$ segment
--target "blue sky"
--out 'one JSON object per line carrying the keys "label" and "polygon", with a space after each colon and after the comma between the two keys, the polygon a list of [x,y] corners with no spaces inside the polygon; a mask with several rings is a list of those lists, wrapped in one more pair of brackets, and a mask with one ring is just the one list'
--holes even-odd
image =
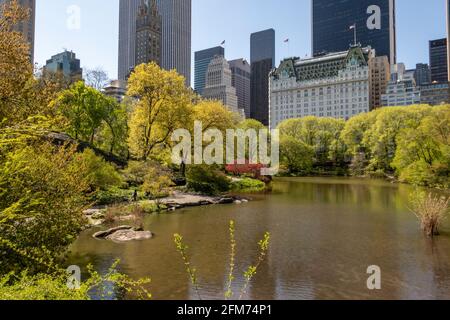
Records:
{"label": "blue sky", "polygon": [[[309,55],[311,50],[311,17],[310,0],[192,0],[193,4],[192,47],[193,51],[215,46],[226,40],[226,59],[249,58],[249,43],[250,33],[269,28],[275,28],[277,37],[277,61],[289,55],[302,56]],[[101,67],[109,73],[110,78],[117,78],[118,24],[118,0],[37,0],[35,61],[45,65],[45,60],[64,49],[73,50],[81,60],[82,66],[86,68]],[[398,61],[406,63],[407,68],[413,68],[417,62],[428,62],[428,40],[445,37],[445,0],[397,0],[397,31]],[[68,28],[67,23],[69,17],[68,10],[73,4],[80,8],[80,28]],[[289,46],[282,42],[287,38],[291,39]]]}

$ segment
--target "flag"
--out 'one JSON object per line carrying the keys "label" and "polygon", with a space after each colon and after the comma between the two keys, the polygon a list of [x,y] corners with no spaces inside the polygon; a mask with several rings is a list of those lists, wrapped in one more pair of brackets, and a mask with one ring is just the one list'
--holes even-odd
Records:
{"label": "flag", "polygon": [[224,40],[221,44],[221,46],[225,45],[226,41]]}
{"label": "flag", "polygon": [[356,28],[356,24],[354,24],[350,26],[349,29],[350,30],[352,30]]}
{"label": "flag", "polygon": [[291,40],[288,38],[284,40],[284,43],[287,43]]}

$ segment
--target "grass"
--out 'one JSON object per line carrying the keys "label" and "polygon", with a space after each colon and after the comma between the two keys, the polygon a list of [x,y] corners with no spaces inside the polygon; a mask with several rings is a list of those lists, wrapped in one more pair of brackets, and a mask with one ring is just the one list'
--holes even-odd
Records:
{"label": "grass", "polygon": [[416,216],[420,222],[422,231],[429,237],[439,236],[439,228],[443,221],[446,217],[448,213],[449,209],[450,197],[447,198],[438,196],[431,193],[427,194],[423,193],[417,193],[412,195],[411,204],[411,210]]}

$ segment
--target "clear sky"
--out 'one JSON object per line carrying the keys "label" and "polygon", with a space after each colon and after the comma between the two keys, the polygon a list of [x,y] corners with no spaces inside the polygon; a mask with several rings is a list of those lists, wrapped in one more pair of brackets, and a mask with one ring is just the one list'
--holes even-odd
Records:
{"label": "clear sky", "polygon": [[[275,28],[277,39],[277,61],[286,56],[304,56],[311,53],[311,15],[310,0],[193,0],[192,31],[192,50],[195,51],[215,46],[226,40],[226,59],[244,58],[249,59],[250,51],[249,37],[252,32],[270,28]],[[117,78],[118,30],[118,0],[37,0],[35,61],[42,65],[52,55],[60,52],[64,49],[73,50],[81,60],[82,66],[86,68],[101,67],[109,73],[110,78]],[[398,61],[406,64],[407,68],[413,68],[417,62],[428,62],[428,40],[446,37],[445,0],[397,0],[397,31]],[[79,25],[76,20],[77,15],[73,5],[80,9]],[[289,46],[282,41],[287,38],[291,39]]]}

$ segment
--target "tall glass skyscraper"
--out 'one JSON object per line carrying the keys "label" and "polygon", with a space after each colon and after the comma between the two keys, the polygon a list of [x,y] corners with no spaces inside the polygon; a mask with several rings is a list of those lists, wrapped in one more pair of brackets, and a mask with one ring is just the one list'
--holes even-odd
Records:
{"label": "tall glass skyscraper", "polygon": [[140,0],[120,0],[119,9],[119,41],[118,64],[118,79],[125,82],[130,72],[135,67],[136,51],[136,25],[138,9],[140,4]]}
{"label": "tall glass skyscraper", "polygon": [[[167,70],[175,69],[186,78],[186,84],[190,86],[191,70],[191,27],[192,9],[191,0],[157,0],[158,11],[162,18],[161,61],[161,67]],[[129,73],[135,66],[136,46],[136,22],[138,9],[141,0],[120,0],[119,12],[119,80],[126,80]]]}
{"label": "tall glass skyscraper", "polygon": [[250,117],[261,122],[265,125],[269,125],[269,73],[274,68],[275,62],[275,29],[270,29],[251,34],[251,92],[250,113]]}
{"label": "tall glass skyscraper", "polygon": [[312,0],[312,42],[313,54],[316,56],[325,53],[345,51],[349,49],[350,45],[354,44],[354,33],[356,29],[356,39],[363,47],[370,46],[375,49],[377,56],[388,56],[390,64],[396,63],[396,31],[395,8],[395,0]]}
{"label": "tall glass skyscraper", "polygon": [[157,0],[158,6],[158,10],[162,17],[162,52],[161,67],[167,70],[176,69],[178,73],[184,76],[186,80],[186,85],[190,86],[191,78],[191,49],[192,5],[192,0]]}
{"label": "tall glass skyscraper", "polygon": [[225,57],[225,49],[220,46],[211,48],[195,52],[195,56],[194,87],[195,91],[199,94],[202,95],[205,87],[207,70],[210,63],[215,56],[220,56]]}
{"label": "tall glass skyscraper", "polygon": [[434,82],[440,82],[440,83],[448,81],[448,76],[447,53],[447,38],[442,38],[444,39],[439,39],[430,41],[429,44],[430,67],[431,71],[431,81]]}

